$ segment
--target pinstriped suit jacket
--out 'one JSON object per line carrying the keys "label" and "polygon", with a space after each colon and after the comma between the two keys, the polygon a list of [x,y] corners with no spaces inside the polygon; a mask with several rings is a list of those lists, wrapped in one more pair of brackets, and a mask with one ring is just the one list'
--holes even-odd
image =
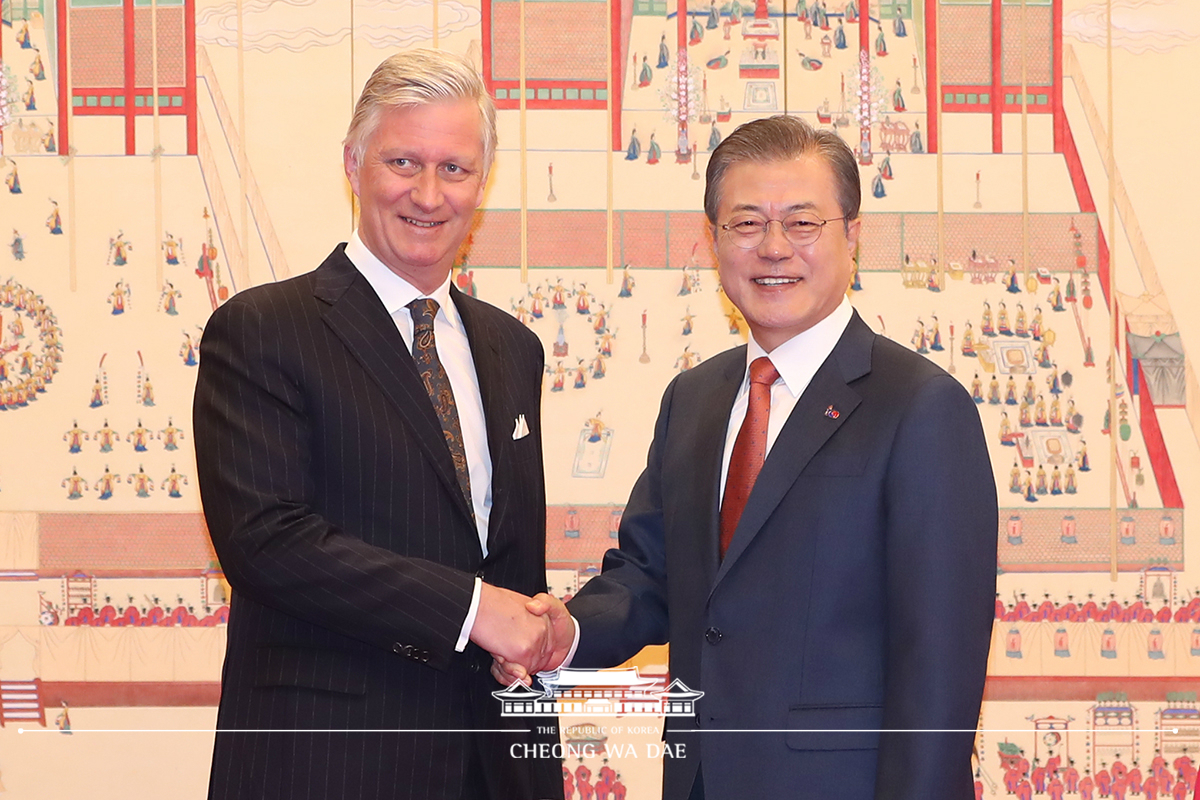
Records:
{"label": "pinstriped suit jacket", "polygon": [[[496,800],[562,797],[558,762],[513,759],[508,748],[527,734],[464,732],[515,726],[500,718],[487,654],[472,644],[460,654],[453,649],[469,607],[474,577],[529,595],[545,589],[545,509],[539,407],[544,356],[540,341],[507,313],[451,290],[471,343],[484,409],[493,469],[493,503],[486,560],[434,411],[402,339],[385,307],[339,246],[316,271],[240,293],[213,314],[203,337],[194,412],[199,483],[210,535],[233,591],[210,798],[443,798],[457,800],[474,789]],[[342,731],[433,728],[446,733],[346,733]],[[517,415],[524,414],[532,433],[514,442],[512,432]]]}

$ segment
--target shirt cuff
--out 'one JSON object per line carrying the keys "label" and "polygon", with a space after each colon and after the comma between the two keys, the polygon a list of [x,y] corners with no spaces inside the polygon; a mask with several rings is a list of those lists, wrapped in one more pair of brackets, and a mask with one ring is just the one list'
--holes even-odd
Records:
{"label": "shirt cuff", "polygon": [[559,670],[569,667],[575,655],[580,639],[580,628],[577,620],[572,615],[571,619],[574,627],[574,636],[572,645],[563,662],[556,669],[542,671],[538,673],[539,678],[545,678],[553,676]]}
{"label": "shirt cuff", "polygon": [[[475,622],[480,604],[482,580],[480,577],[475,577],[472,599],[455,648],[455,652],[463,652],[467,644]],[[578,626],[576,632],[576,644],[578,641]],[[574,647],[570,653],[574,654]]]}

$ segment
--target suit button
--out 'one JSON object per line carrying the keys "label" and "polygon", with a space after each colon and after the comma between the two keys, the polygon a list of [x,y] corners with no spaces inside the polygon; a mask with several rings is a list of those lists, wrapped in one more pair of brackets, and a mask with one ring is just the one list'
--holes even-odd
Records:
{"label": "suit button", "polygon": [[478,673],[481,669],[481,665],[477,662],[473,661],[470,665],[470,671],[473,673]]}
{"label": "suit button", "polygon": [[394,643],[392,648],[394,653],[404,655],[404,647],[401,643],[397,642],[398,643]]}
{"label": "suit button", "polygon": [[720,629],[716,627],[709,627],[705,632],[705,638],[708,643],[715,645],[719,643],[723,637],[723,635]]}

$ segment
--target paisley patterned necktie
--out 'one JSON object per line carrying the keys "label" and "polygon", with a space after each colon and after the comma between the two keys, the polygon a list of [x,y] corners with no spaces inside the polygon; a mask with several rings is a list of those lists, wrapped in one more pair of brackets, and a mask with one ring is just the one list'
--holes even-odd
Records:
{"label": "paisley patterned necktie", "polygon": [[414,361],[440,422],[453,463],[460,488],[474,517],[469,471],[463,435],[451,385],[436,350],[434,331],[434,318],[439,308],[437,301],[430,298],[419,298],[408,304],[413,322],[413,340],[412,353]]}

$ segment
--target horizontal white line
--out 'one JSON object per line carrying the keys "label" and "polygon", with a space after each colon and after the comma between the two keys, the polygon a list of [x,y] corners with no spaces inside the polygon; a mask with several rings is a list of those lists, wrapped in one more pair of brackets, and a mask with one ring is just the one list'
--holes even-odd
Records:
{"label": "horizontal white line", "polygon": [[[402,733],[529,733],[531,729],[350,729],[222,729],[218,731],[211,729],[72,729],[72,733],[198,733],[212,734],[216,732],[225,733],[299,733],[307,734],[320,733],[371,733],[375,734]],[[52,729],[36,730],[32,729],[18,729],[18,733],[55,733],[59,731]]]}
{"label": "horizontal white line", "polygon": [[36,692],[0,692],[0,700],[36,700],[38,696]]}
{"label": "horizontal white line", "polygon": [[[531,729],[223,729],[219,731],[205,729],[72,729],[72,733],[269,733],[301,733],[305,734],[322,733],[373,733],[377,734],[398,733],[530,733]],[[891,734],[898,733],[1035,733],[1033,728],[1017,729],[706,729],[672,729],[672,733],[885,733]],[[1135,729],[1121,731],[1125,733],[1179,733],[1179,728],[1160,729]],[[18,733],[57,733],[55,729],[36,730],[18,729]]]}
{"label": "horizontal white line", "polygon": [[38,719],[42,716],[36,712],[21,712],[4,713],[2,717],[9,719]]}
{"label": "horizontal white line", "polygon": [[35,702],[3,702],[3,708],[5,712],[15,709],[37,709],[39,705]]}
{"label": "horizontal white line", "polygon": [[36,684],[32,683],[13,683],[0,683],[0,690],[6,691],[17,690],[25,691],[36,690]]}

